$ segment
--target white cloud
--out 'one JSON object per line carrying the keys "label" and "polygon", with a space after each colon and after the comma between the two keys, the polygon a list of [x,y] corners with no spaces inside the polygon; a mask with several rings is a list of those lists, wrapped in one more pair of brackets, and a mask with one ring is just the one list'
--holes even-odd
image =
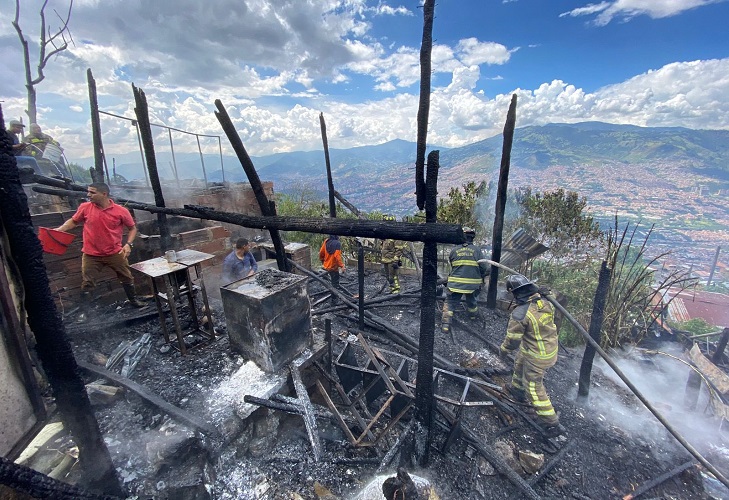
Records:
{"label": "white cloud", "polygon": [[[223,135],[214,113],[214,99],[221,99],[251,154],[260,155],[283,151],[320,149],[321,145],[318,114],[325,113],[331,147],[342,148],[379,143],[398,138],[415,141],[420,72],[418,39],[407,46],[390,39],[375,39],[372,33],[376,15],[410,16],[392,3],[357,0],[221,0],[204,5],[192,0],[104,0],[78,0],[73,31],[77,46],[51,61],[46,78],[39,86],[39,122],[65,146],[69,160],[91,155],[86,68],[93,69],[102,110],[135,118],[131,82],[145,90],[154,122],[200,133]],[[489,82],[503,77],[482,74],[481,65],[503,65],[505,75],[516,48],[467,36],[458,41],[434,44],[432,56],[433,83],[428,142],[453,147],[487,138],[502,132],[512,92],[518,94],[517,125],[594,120],[640,125],[729,129],[729,59],[673,63],[588,93],[578,83],[554,79],[530,89],[522,88],[494,96],[486,96]],[[17,37],[7,25],[7,7],[13,0],[0,0],[0,50],[9,55],[0,59],[0,92],[6,117],[22,117],[25,106],[23,70]],[[104,116],[102,123],[106,150],[112,154],[137,150],[136,131],[126,122]],[[662,12],[657,6],[669,7],[670,2],[626,0],[591,4],[593,17],[612,9],[644,8],[646,14]],[[178,137],[180,151],[196,149],[196,142]],[[674,2],[674,9],[688,8],[689,2]],[[27,23],[29,32],[35,25],[31,15]],[[202,146],[218,149],[216,141]],[[40,0],[23,0],[24,7]],[[225,137],[222,143],[230,154]]]}
{"label": "white cloud", "polygon": [[606,25],[616,18],[621,18],[628,20],[639,15],[647,15],[654,19],[663,18],[677,15],[687,10],[722,2],[727,0],[616,0],[612,1],[605,1],[595,4],[591,4],[560,14],[560,17],[569,16],[573,17],[598,14],[594,20],[595,24],[602,26]]}
{"label": "white cloud", "polygon": [[512,53],[519,49],[518,48],[510,50],[502,44],[491,42],[481,42],[475,38],[468,38],[459,41],[457,48],[460,60],[466,65],[482,64],[485,63],[491,65],[496,64],[500,65],[505,64],[509,59]]}

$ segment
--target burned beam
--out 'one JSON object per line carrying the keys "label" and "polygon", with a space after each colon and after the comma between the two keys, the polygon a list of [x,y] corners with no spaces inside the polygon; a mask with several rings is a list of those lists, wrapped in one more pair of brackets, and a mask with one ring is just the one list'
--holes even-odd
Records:
{"label": "burned beam", "polygon": [[[416,419],[421,426],[415,428],[415,434],[423,433],[416,440],[424,439],[425,444],[415,448],[419,465],[424,467],[428,465],[431,441],[433,436],[432,427],[433,412],[435,403],[434,398],[433,370],[434,358],[436,291],[438,276],[437,269],[438,263],[437,244],[433,242],[425,242],[423,252],[423,268],[421,302],[420,330],[419,341],[416,397]],[[435,226],[437,218],[437,178],[439,167],[439,151],[435,150],[430,153],[427,160],[425,209],[426,213],[426,226]],[[426,10],[429,2],[426,1]]]}
{"label": "burned beam", "polygon": [[[135,98],[135,113],[137,117],[138,125],[138,129],[141,135],[150,181],[154,196],[156,207],[165,208],[165,203],[158,172],[147,102],[145,94],[143,90],[136,87],[132,84],[133,93]],[[160,245],[163,252],[172,248],[172,240],[169,227],[167,223],[166,214],[157,212],[157,218],[160,236]]]}
{"label": "burned beam", "polygon": [[184,410],[169,403],[139,384],[127,378],[107,370],[104,368],[79,360],[77,362],[79,367],[91,373],[104,378],[134,392],[145,400],[174,418],[200,431],[209,436],[214,437],[220,435],[215,427]]}
{"label": "burned beam", "polygon": [[[246,150],[225,108],[220,100],[216,98],[215,103],[217,110],[215,114],[231,144],[245,172],[249,182],[252,188],[262,214],[267,217],[276,216],[275,203],[266,197],[261,181],[251,159]],[[289,269],[286,258],[285,250],[283,242],[279,233],[279,228],[273,226],[267,227],[276,252],[276,257],[278,269],[282,271],[288,271]]]}
{"label": "burned beam", "polygon": [[[115,197],[115,200],[129,208],[143,210],[152,213],[158,213],[225,222],[249,228],[266,229],[275,228],[286,231],[298,231],[322,234],[337,234],[341,236],[374,238],[379,239],[396,239],[404,241],[418,241],[455,244],[462,242],[464,238],[461,226],[453,224],[420,224],[401,222],[389,222],[351,219],[317,219],[298,217],[272,216],[266,217],[246,215],[220,211],[207,207],[188,205],[184,208],[163,208],[153,205]],[[69,189],[50,189],[35,185],[32,191],[60,196],[79,197],[80,193],[76,186],[69,186]],[[38,177],[45,182],[45,178]]]}
{"label": "burned beam", "polygon": [[335,193],[332,175],[327,136],[326,129],[326,125],[323,113],[320,113],[319,118],[324,153],[327,176],[329,210],[329,214],[331,218],[336,218],[336,212]]}
{"label": "burned beam", "polygon": [[334,197],[338,200],[355,215],[359,219],[365,218],[365,216],[351,203],[342,195],[338,191],[334,190]]}
{"label": "burned beam", "polygon": [[[513,93],[503,133],[502,159],[501,160],[493,229],[492,244],[492,253],[491,260],[498,262],[501,258],[504,218],[506,205],[511,153],[516,119],[516,113],[517,95]],[[487,308],[491,309],[495,309],[496,305],[496,296],[499,274],[499,269],[492,266],[489,281],[487,296]]]}

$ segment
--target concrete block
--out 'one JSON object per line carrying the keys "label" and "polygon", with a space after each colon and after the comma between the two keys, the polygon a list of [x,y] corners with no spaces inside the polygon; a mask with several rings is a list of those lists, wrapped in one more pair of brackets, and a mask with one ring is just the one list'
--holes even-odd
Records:
{"label": "concrete block", "polygon": [[266,269],[252,276],[221,287],[221,295],[230,343],[233,349],[255,362],[265,372],[272,373],[289,363],[304,350],[312,345],[310,302],[306,284],[308,278],[272,269]]}

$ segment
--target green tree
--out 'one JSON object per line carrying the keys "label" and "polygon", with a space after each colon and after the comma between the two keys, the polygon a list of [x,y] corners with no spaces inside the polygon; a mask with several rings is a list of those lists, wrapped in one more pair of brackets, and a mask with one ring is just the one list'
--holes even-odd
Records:
{"label": "green tree", "polygon": [[473,227],[479,234],[484,235],[484,227],[479,219],[475,209],[479,197],[483,195],[488,188],[485,182],[478,184],[472,181],[462,185],[463,191],[458,187],[451,188],[447,196],[439,200],[437,211],[437,220],[441,222]]}
{"label": "green tree", "polygon": [[600,230],[599,225],[586,210],[587,200],[579,197],[577,193],[570,191],[565,191],[561,188],[551,192],[540,192],[532,193],[530,187],[514,192],[521,209],[521,213],[517,221],[517,226],[522,227],[531,235],[543,244],[550,248],[550,254],[555,258],[573,260],[593,253],[603,244],[603,234]]}

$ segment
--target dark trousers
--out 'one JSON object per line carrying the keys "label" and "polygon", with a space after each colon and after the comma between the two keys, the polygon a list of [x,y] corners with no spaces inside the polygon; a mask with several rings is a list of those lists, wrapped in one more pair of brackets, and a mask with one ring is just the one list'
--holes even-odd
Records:
{"label": "dark trousers", "polygon": [[82,254],[82,282],[81,289],[87,292],[96,286],[96,281],[104,268],[108,268],[112,270],[123,285],[132,284],[134,283],[128,261],[123,253],[107,256],[93,256]]}

